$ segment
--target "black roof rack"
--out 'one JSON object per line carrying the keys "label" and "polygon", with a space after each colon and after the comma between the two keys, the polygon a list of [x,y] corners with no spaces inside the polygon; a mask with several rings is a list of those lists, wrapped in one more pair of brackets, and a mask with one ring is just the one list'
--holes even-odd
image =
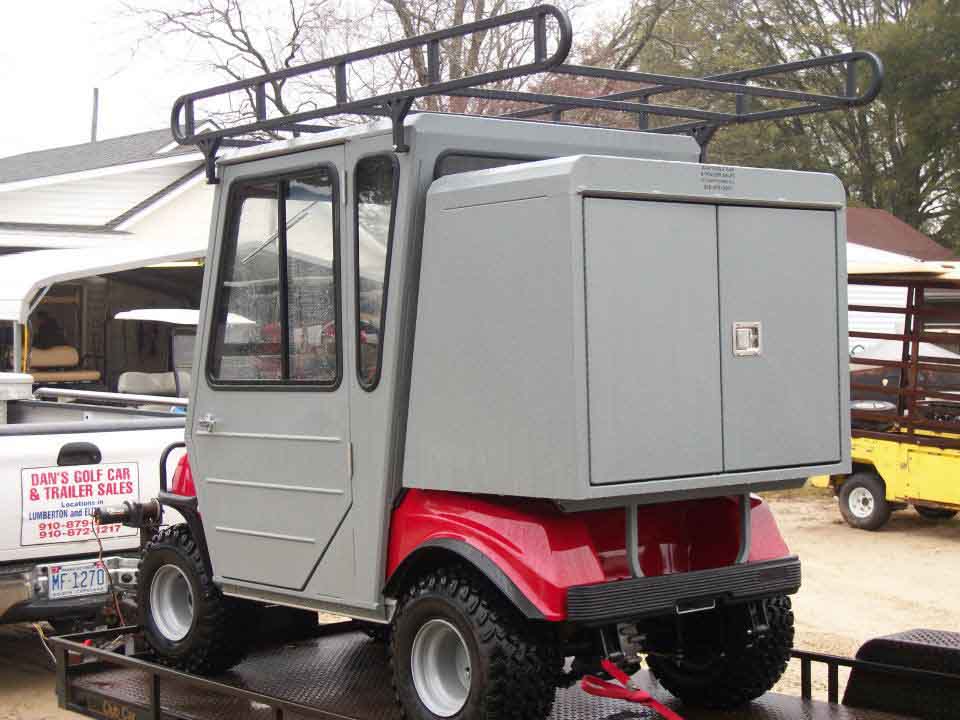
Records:
{"label": "black roof rack", "polygon": [[[858,51],[698,78],[564,64],[572,45],[572,26],[566,13],[550,4],[542,5],[285,69],[183,95],[175,101],[171,116],[171,132],[178,143],[198,146],[206,158],[208,181],[215,182],[215,155],[222,145],[251,145],[250,135],[265,132],[324,132],[338,126],[310,122],[339,115],[386,116],[392,120],[395,152],[406,152],[403,124],[416,99],[428,96],[468,97],[529,104],[531,108],[504,113],[496,117],[518,120],[545,119],[561,121],[565,112],[583,110],[612,111],[636,115],[636,130],[659,133],[691,134],[701,147],[701,161],[705,160],[705,148],[718,128],[726,125],[790,117],[868,104],[879,94],[884,69],[877,55]],[[454,79],[442,78],[441,42],[477,35],[508,26],[533,32],[533,58],[528,62]],[[352,64],[404,52],[426,50],[423,81],[415,87],[351,99],[347,78]],[[279,92],[286,81],[322,71],[333,72],[334,103],[268,118],[267,87]],[[641,85],[636,89],[591,97],[480,87],[542,73],[548,73]],[[195,119],[197,102],[220,97],[244,91],[252,100],[254,119],[231,126],[200,130]],[[760,84],[756,81],[818,68],[842,69],[845,84],[841,94],[832,95]],[[734,97],[734,110],[718,110],[651,102],[657,96],[690,90]],[[792,104],[774,109],[750,110],[750,97],[778,99]],[[857,66],[864,63],[870,71],[866,89],[857,93]],[[648,123],[651,115],[673,117],[677,121],[653,127]]]}

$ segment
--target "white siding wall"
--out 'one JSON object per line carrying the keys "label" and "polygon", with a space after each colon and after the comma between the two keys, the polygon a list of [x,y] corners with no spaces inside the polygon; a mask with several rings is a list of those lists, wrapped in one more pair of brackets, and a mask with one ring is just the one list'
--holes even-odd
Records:
{"label": "white siding wall", "polygon": [[0,192],[0,221],[17,222],[101,225],[120,215],[190,171],[197,163],[189,162],[124,173],[119,173],[95,178],[45,185],[28,189]]}
{"label": "white siding wall", "polygon": [[[906,289],[901,287],[869,286],[850,284],[848,288],[848,300],[850,305],[869,305],[885,307],[904,307],[906,302]],[[903,315],[871,312],[850,312],[848,318],[850,330],[895,333],[902,332],[904,319]],[[913,262],[914,258],[849,243],[847,247],[849,264],[901,264]],[[873,343],[877,341],[852,338],[849,345]]]}

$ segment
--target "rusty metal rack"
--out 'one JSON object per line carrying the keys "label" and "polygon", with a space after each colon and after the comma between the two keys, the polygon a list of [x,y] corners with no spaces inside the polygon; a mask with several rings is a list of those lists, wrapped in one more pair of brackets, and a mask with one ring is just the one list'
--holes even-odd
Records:
{"label": "rusty metal rack", "polygon": [[[525,108],[498,113],[499,119],[563,121],[565,112],[589,110],[633,115],[634,122],[612,126],[649,132],[690,134],[699,142],[703,161],[706,148],[717,129],[727,125],[785,118],[866,105],[879,94],[884,68],[875,54],[857,51],[697,78],[567,64],[574,32],[567,13],[549,4],[542,5],[240,80],[183,95],[173,103],[170,126],[177,143],[197,146],[207,158],[208,179],[215,183],[215,155],[222,145],[250,144],[259,133],[318,133],[338,128],[325,121],[335,116],[354,115],[391,118],[396,152],[407,151],[403,127],[407,114],[426,111],[413,105],[427,96],[460,97],[500,101]],[[445,43],[459,44],[468,37],[480,42],[493,31],[510,29],[532,39],[532,56],[514,65],[457,77],[447,77],[450,63],[443,60]],[[421,69],[414,86],[352,98],[349,79],[359,64],[399,55]],[[504,87],[506,81],[548,74],[636,86],[629,90],[592,96],[557,94],[542,90],[534,91]],[[271,116],[268,89],[274,97],[281,95],[295,77],[332,88],[333,103],[287,114]],[[229,127],[205,128],[196,116],[199,103],[226,99],[241,92],[253,118]],[[802,73],[818,69],[831,74],[840,86],[834,94],[804,90]],[[669,103],[669,94],[696,91],[700,107]],[[751,105],[751,99],[772,99],[786,106],[763,108]],[[650,124],[651,116],[671,117],[672,121],[655,127]],[[720,110],[715,100],[725,97],[730,101]]]}
{"label": "rusty metal rack", "polygon": [[[960,449],[960,352],[956,357],[928,355],[923,343],[960,348],[960,292],[954,302],[938,302],[930,296],[938,291],[960,291],[960,278],[950,272],[887,273],[850,274],[849,285],[879,288],[903,288],[905,302],[900,306],[849,304],[849,310],[872,317],[883,315],[903,317],[903,332],[880,332],[869,330],[851,330],[848,335],[853,339],[894,342],[900,345],[899,358],[871,357],[867,354],[851,354],[851,361],[859,370],[851,368],[852,432],[853,436],[893,440],[921,445]],[[878,408],[868,409],[865,403],[879,403]]]}
{"label": "rusty metal rack", "polygon": [[[61,707],[102,720],[290,720],[294,718],[320,718],[326,720],[400,720],[394,701],[385,646],[367,637],[353,622],[324,627],[316,638],[259,648],[234,670],[213,680],[187,674],[151,662],[147,654],[128,656],[86,646],[83,642],[139,632],[136,626],[51,639],[57,659],[57,687]],[[737,711],[709,711],[682,708],[644,672],[634,677],[641,685],[690,720],[897,720],[897,715],[838,704],[838,666],[861,668],[908,678],[960,683],[960,675],[913,670],[845,658],[797,651],[794,656],[801,661],[803,698],[771,693]],[[658,716],[646,707],[592,697],[575,687],[558,691],[552,717],[558,720],[654,720]],[[830,703],[812,700],[811,664],[824,662],[830,671]]]}

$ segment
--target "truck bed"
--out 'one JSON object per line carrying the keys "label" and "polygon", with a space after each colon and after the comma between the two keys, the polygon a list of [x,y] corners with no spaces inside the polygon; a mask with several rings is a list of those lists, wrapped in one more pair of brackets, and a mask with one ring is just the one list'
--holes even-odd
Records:
{"label": "truck bed", "polygon": [[[325,718],[341,720],[401,720],[394,700],[385,645],[370,639],[350,622],[323,628],[318,638],[260,647],[232,671],[211,680],[172,671],[141,659],[113,656],[116,660],[70,665],[64,662],[67,649],[77,644],[54,638],[58,659],[58,688],[61,706],[90,717],[106,720],[281,720],[285,718]],[[897,720],[898,716],[773,693],[738,711],[707,711],[684,708],[642,671],[635,679],[646,689],[689,720],[717,720],[729,718],[744,720]],[[558,691],[552,717],[556,720],[641,720],[660,717],[644,706],[591,697],[575,687]],[[160,709],[154,710],[153,697]]]}

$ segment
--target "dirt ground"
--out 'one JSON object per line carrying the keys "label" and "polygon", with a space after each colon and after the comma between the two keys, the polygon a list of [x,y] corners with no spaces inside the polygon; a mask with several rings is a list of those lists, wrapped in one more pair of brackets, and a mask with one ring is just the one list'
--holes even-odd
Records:
{"label": "dirt ground", "polygon": [[[940,523],[928,522],[911,509],[894,513],[889,523],[878,532],[854,531],[843,522],[830,491],[809,488],[767,496],[790,550],[800,556],[803,564],[803,586],[793,599],[797,633],[795,647],[840,655],[853,655],[862,643],[873,637],[915,628],[960,631],[960,518]],[[799,692],[799,666],[794,662],[778,689]],[[815,676],[814,692],[825,698],[826,678]]]}
{"label": "dirt ground", "polygon": [[[805,490],[768,496],[791,550],[801,556],[804,564],[803,588],[793,601],[797,620],[797,647],[845,655],[853,654],[861,643],[872,637],[918,627],[952,630],[960,629],[960,519],[936,525],[920,518],[911,510],[896,513],[887,527],[874,533],[853,530],[841,522],[835,501],[825,491]],[[78,716],[57,709],[52,665],[31,626],[0,627],[0,720],[59,720]],[[799,670],[794,662],[777,689],[795,693],[799,685]],[[815,677],[815,694],[825,698],[825,677]]]}
{"label": "dirt ground", "polygon": [[28,625],[17,625],[0,628],[0,720],[37,720],[79,718],[76,714],[60,710],[57,705],[52,661],[43,648],[34,629]]}

